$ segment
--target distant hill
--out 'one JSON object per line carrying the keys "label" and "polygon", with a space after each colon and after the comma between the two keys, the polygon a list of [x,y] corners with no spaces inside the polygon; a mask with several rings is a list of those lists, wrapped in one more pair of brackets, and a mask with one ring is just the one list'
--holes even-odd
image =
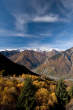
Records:
{"label": "distant hill", "polygon": [[10,50],[4,50],[6,51],[1,51],[1,55],[2,54],[7,57],[9,57],[18,53],[20,53],[20,51],[18,50],[14,50],[8,51]]}
{"label": "distant hill", "polygon": [[50,58],[46,59],[46,61],[44,63],[34,70],[35,72],[41,74],[45,74],[46,76],[50,76],[51,75],[53,77],[57,77],[62,78],[60,77],[67,78],[73,78],[73,48],[71,48],[63,52],[53,56]]}
{"label": "distant hill", "polygon": [[48,52],[44,51],[37,51],[29,50],[25,50],[21,52],[17,51],[8,51],[10,52],[6,51],[0,52],[14,62],[25,66],[30,69],[33,69],[39,66],[44,63],[44,62],[46,59],[51,57],[59,53],[58,51],[54,50]]}
{"label": "distant hill", "polygon": [[36,74],[30,71],[30,70],[25,67],[18,64],[16,64],[11,61],[0,53],[0,73],[2,70],[3,72],[4,70],[3,75],[11,75],[15,74],[18,75],[24,73],[25,74],[29,74],[36,75]]}

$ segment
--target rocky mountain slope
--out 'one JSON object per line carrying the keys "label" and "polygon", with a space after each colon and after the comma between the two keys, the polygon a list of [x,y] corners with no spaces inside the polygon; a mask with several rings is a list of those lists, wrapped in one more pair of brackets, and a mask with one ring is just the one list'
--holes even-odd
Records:
{"label": "rocky mountain slope", "polygon": [[52,58],[47,58],[45,62],[36,69],[34,71],[37,73],[41,74],[45,74],[46,76],[50,76],[51,75],[53,77],[61,77],[66,78],[64,77],[68,78],[72,78],[73,76],[73,48],[71,48],[61,53],[51,57]]}

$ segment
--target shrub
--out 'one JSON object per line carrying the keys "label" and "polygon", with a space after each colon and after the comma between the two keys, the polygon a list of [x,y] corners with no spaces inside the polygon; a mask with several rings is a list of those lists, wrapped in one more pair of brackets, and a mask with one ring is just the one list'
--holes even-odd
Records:
{"label": "shrub", "polygon": [[72,97],[73,99],[73,85],[68,92],[68,93],[71,99]]}

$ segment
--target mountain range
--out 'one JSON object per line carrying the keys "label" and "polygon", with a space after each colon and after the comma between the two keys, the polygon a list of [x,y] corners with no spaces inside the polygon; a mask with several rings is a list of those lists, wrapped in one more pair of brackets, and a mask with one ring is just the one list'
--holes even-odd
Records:
{"label": "mountain range", "polygon": [[5,50],[7,51],[1,51],[1,53],[12,61],[16,63],[20,64],[27,67],[27,68],[32,69],[36,68],[42,64],[43,64],[46,59],[51,57],[59,53],[58,51],[54,50],[48,52],[46,51],[41,51],[27,50],[22,51],[16,50],[9,51]]}

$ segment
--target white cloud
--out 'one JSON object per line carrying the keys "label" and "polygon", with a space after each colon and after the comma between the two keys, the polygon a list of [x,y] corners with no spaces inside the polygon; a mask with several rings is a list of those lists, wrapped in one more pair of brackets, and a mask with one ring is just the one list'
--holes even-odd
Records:
{"label": "white cloud", "polygon": [[33,19],[34,22],[55,22],[59,21],[59,17],[57,16],[51,15],[47,15],[45,16],[38,17],[40,16],[38,16]]}
{"label": "white cloud", "polygon": [[[36,15],[31,17],[30,15],[26,14],[18,14],[20,13],[16,14],[18,13],[13,13],[12,15],[15,19],[14,23],[15,27],[15,30],[18,31],[25,33],[29,32],[28,31],[28,23],[32,23],[31,22],[35,23],[40,22],[38,23],[42,22],[46,22],[44,23],[50,22],[48,23],[61,22],[67,22],[67,20],[65,19],[60,18],[58,15],[51,14],[49,15],[38,16]],[[51,36],[48,34],[42,34],[42,36]],[[41,34],[40,33],[40,35],[41,35]]]}
{"label": "white cloud", "polygon": [[40,16],[36,15],[31,17],[30,15],[26,14],[13,14],[13,15],[15,18],[16,19],[15,24],[17,30],[26,31],[27,31],[28,27],[28,24],[27,23],[31,22],[35,23],[34,22],[38,23],[37,22],[41,23],[39,22],[46,22],[44,23],[50,22],[48,23],[61,22],[68,22],[68,20],[64,18],[59,17],[58,15],[52,14]]}
{"label": "white cloud", "polygon": [[36,22],[44,22],[48,23],[49,21],[49,23],[60,22],[64,22],[68,23],[69,21],[69,19],[60,17],[60,16],[55,14],[52,14],[48,15],[41,16],[33,17],[35,18],[31,21]]}

